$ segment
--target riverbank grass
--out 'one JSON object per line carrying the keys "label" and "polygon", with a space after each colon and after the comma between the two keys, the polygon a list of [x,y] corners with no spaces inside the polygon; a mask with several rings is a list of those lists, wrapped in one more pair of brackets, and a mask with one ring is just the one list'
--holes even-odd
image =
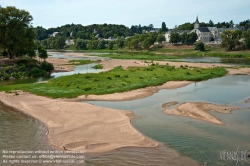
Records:
{"label": "riverbank grass", "polygon": [[109,71],[105,72],[97,73],[81,74],[77,74],[68,76],[64,76],[57,78],[51,80],[46,83],[22,84],[13,85],[5,86],[0,86],[0,91],[10,92],[14,90],[22,90],[33,93],[38,95],[50,97],[55,98],[73,98],[82,95],[97,94],[95,95],[109,94],[117,92],[122,92],[150,86],[155,86],[160,85],[168,81],[181,81],[185,80],[192,81],[199,81],[206,80],[211,78],[220,77],[226,75],[227,71],[223,68],[219,67],[211,68],[194,68],[184,67],[176,68],[172,66],[153,64],[147,67],[131,67],[126,70],[121,67],[117,67]]}

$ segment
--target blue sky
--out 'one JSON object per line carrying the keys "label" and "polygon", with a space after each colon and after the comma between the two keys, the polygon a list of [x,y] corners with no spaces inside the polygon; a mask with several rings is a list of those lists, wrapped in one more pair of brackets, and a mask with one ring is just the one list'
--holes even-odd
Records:
{"label": "blue sky", "polygon": [[24,9],[30,12],[34,19],[33,22],[33,26],[42,26],[46,28],[55,27],[71,23],[84,25],[97,24],[101,24],[105,23],[110,24],[122,24],[129,27],[132,25],[147,25],[152,24],[156,27],[160,27],[163,20],[170,29],[177,25],[187,22],[194,22],[198,13],[200,23],[201,22],[208,22],[211,18],[215,23],[220,22],[233,20],[235,24],[245,20],[250,19],[250,0],[122,0],[55,0],[1,0],[0,4],[2,7],[11,6],[15,6],[20,9]]}

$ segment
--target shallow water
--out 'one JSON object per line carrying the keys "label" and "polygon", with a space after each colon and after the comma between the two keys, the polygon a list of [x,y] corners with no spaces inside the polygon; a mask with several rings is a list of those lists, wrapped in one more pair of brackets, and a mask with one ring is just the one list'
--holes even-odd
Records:
{"label": "shallow water", "polygon": [[[250,136],[250,103],[244,103],[245,100],[250,97],[250,76],[227,76],[225,77],[194,83],[182,88],[170,90],[162,90],[147,98],[121,102],[111,102],[91,101],[92,104],[107,107],[125,110],[133,110],[135,114],[144,117],[142,118],[131,121],[134,127],[144,134],[178,151],[182,155],[187,156],[198,161],[202,165],[206,164],[211,166],[216,165],[234,165],[236,161],[225,161],[220,159],[220,151],[227,150],[236,151],[239,146],[239,150],[246,150],[250,151],[250,144],[249,140]],[[171,101],[178,101],[180,104],[184,102],[208,102],[220,104],[227,104],[244,108],[243,110],[235,111],[231,114],[222,114],[211,112],[227,124],[225,126],[221,126],[190,118],[163,114],[162,104]],[[249,162],[239,161],[238,165],[249,165]]]}

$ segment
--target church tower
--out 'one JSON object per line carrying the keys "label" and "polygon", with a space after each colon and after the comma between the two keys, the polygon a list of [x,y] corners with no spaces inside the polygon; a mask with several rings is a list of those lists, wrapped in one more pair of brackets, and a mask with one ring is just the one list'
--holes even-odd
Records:
{"label": "church tower", "polygon": [[199,28],[199,24],[198,17],[197,15],[196,20],[194,24],[194,29],[198,29]]}

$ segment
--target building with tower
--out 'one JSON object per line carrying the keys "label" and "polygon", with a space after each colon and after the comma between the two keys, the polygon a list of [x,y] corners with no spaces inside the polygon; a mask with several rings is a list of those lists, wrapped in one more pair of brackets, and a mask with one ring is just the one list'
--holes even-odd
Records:
{"label": "building with tower", "polygon": [[165,34],[166,42],[169,43],[171,35],[171,33],[179,33],[180,35],[186,32],[188,34],[193,32],[197,34],[198,38],[197,41],[200,41],[204,43],[214,42],[217,43],[221,43],[221,40],[220,35],[223,31],[230,30],[239,30],[243,31],[244,29],[244,27],[236,25],[230,28],[226,28],[208,27],[200,27],[198,16],[197,15],[196,20],[194,23],[194,29],[192,30],[170,30]]}

